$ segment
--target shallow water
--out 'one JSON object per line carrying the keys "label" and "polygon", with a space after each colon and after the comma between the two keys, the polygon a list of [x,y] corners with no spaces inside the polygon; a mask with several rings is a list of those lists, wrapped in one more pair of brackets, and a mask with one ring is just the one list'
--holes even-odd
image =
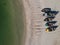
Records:
{"label": "shallow water", "polygon": [[[22,17],[23,13],[22,15],[23,10],[22,12],[23,8],[22,10],[22,4],[20,3],[21,4],[18,11],[17,7],[18,9],[17,5],[15,9],[15,2],[14,1],[16,0],[0,0],[0,45],[20,45],[20,42],[22,41],[20,41],[22,37],[22,34],[24,29],[22,28],[24,28],[23,25],[24,25],[23,22],[23,15]],[[20,10],[20,11],[19,12],[19,10]]]}

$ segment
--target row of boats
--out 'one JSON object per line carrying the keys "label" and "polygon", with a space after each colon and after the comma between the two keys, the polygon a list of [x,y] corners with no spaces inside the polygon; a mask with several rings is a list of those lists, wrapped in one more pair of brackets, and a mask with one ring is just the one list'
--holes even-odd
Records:
{"label": "row of boats", "polygon": [[52,8],[45,8],[40,11],[44,12],[43,15],[43,16],[47,17],[43,20],[46,21],[45,27],[46,26],[47,27],[46,30],[48,32],[55,31],[58,26],[59,25],[55,25],[56,22],[57,24],[57,21],[53,21],[54,17],[55,18],[59,11],[54,11],[50,9]]}

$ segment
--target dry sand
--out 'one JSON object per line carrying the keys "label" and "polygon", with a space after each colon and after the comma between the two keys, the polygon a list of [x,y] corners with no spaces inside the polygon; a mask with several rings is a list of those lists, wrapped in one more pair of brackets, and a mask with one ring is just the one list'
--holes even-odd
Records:
{"label": "dry sand", "polygon": [[[31,10],[30,10],[31,5],[33,6],[32,4],[30,5],[29,3],[29,0],[23,0],[23,5],[24,5],[25,13],[26,15],[25,16],[26,16],[26,25],[25,26],[26,26],[26,30],[25,31],[26,32],[26,35],[25,36],[26,38],[25,39],[27,40],[25,41],[26,43],[24,43],[24,45],[29,45],[28,39],[29,39],[31,33],[31,31],[30,31],[30,25],[31,23],[30,23],[30,20],[31,18],[30,18],[30,15],[31,15]],[[59,45],[59,42],[60,42],[60,38],[57,40],[57,38],[56,37],[59,37],[59,35],[57,35],[58,34],[58,30],[56,32],[46,33],[46,32],[43,32],[44,34],[42,34],[42,37],[43,37],[41,41],[42,43],[41,45],[46,45],[47,44],[47,45],[54,45],[54,44],[56,45]],[[50,7],[55,9],[56,8],[56,9],[60,9],[60,7],[58,3],[56,4],[56,6],[55,6],[56,1],[53,0],[54,1],[50,0],[50,1],[47,0],[45,1],[45,0],[40,0],[41,2],[40,3],[41,4],[42,8],[45,8],[45,7]],[[57,44],[55,44],[56,40],[57,40]],[[54,2],[54,3],[52,3],[50,1]],[[58,18],[56,18],[58,20]],[[44,38],[45,36],[46,38]],[[35,1],[35,0],[32,0]],[[57,3],[59,0],[58,0]],[[58,5],[58,8],[57,8]],[[60,32],[59,33],[60,34]],[[51,36],[49,37],[49,36]],[[55,39],[56,38],[56,40]],[[43,39],[45,39],[43,40]],[[54,39],[52,40],[52,39]],[[49,42],[49,41],[51,41]],[[30,0],[31,1],[31,0]],[[31,2],[32,3],[32,2]],[[33,2],[34,3],[34,2]],[[47,2],[47,3],[46,3]],[[48,5],[49,4],[49,5]],[[44,22],[43,22],[44,23]],[[46,41],[47,40],[47,41]],[[44,43],[43,43],[44,42]]]}

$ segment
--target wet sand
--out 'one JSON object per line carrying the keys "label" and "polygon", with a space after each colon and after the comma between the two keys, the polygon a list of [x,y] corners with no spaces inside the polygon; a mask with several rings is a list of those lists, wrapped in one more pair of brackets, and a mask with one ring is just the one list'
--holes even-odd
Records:
{"label": "wet sand", "polygon": [[15,12],[15,18],[16,30],[17,38],[16,36],[17,44],[18,45],[22,45],[23,44],[23,40],[24,36],[23,37],[24,33],[24,29],[25,31],[24,25],[25,21],[24,20],[24,15],[25,17],[24,12],[22,1],[23,0],[13,0],[13,5],[15,6],[13,6],[15,10],[16,14]]}

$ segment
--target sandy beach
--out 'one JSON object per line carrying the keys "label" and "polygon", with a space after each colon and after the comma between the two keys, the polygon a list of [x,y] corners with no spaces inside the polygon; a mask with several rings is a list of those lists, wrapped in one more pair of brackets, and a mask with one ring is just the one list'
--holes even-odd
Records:
{"label": "sandy beach", "polygon": [[[25,38],[24,45],[59,45],[60,43],[59,44],[60,40],[60,35],[59,37],[60,33],[60,30],[59,32],[60,29],[59,30],[60,27],[60,26],[59,26],[58,30],[57,28],[56,31],[49,32],[45,32],[45,28],[46,30],[45,26],[45,22],[42,20],[46,19],[42,16],[44,14],[41,13],[41,9],[46,8],[47,8],[47,7],[52,9],[53,10],[60,10],[60,8],[59,4],[60,4],[59,2],[58,4],[59,0],[53,1],[55,0],[48,0],[50,1],[46,0],[23,0],[24,10],[25,10],[25,14],[26,18],[25,16],[26,20],[25,23],[26,21],[26,26],[25,24],[26,28],[25,33]],[[59,22],[60,22],[59,20],[60,18],[59,17],[59,13],[58,15],[54,20],[58,21]],[[40,27],[36,26],[36,24],[40,25]],[[38,22],[39,20],[39,24],[35,22]],[[33,26],[33,30],[32,28]],[[52,2],[54,3],[51,3]],[[49,4],[49,5],[48,6],[48,4]],[[34,27],[35,26],[37,27]],[[38,30],[38,28],[39,28],[39,29]],[[60,23],[59,23],[59,24],[60,24]]]}

